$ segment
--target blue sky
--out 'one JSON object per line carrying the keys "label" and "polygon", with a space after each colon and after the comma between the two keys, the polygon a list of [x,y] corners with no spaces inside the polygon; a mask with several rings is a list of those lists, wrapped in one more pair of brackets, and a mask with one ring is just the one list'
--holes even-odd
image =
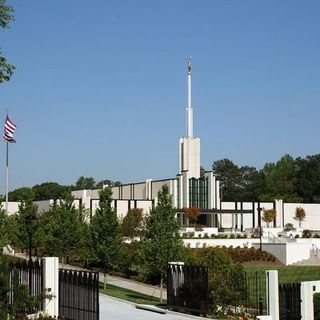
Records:
{"label": "blue sky", "polygon": [[[11,118],[18,126],[16,133],[17,144],[10,146],[10,184],[12,188],[50,181],[66,184],[74,183],[79,176],[92,176],[97,180],[106,178],[125,182],[142,181],[147,178],[165,178],[175,176],[178,170],[178,138],[184,135],[184,115],[186,104],[186,58],[191,55],[193,59],[192,79],[195,134],[201,138],[201,163],[208,170],[214,160],[228,158],[240,165],[251,165],[260,168],[264,163],[277,160],[287,152],[295,157],[319,153],[320,147],[319,105],[320,97],[320,1],[272,0],[192,0],[164,0],[160,1],[140,0],[50,1],[36,0],[7,2],[14,6],[16,19],[9,30],[0,31],[0,43],[3,54],[18,67],[11,81],[0,85],[0,116],[5,119],[5,107],[9,105]],[[3,168],[0,172],[0,179],[4,182],[5,146],[3,142]]]}

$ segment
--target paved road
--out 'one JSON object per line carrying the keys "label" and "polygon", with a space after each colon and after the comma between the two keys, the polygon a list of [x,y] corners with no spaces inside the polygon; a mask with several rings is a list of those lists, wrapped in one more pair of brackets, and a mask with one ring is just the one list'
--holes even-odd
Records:
{"label": "paved road", "polygon": [[100,294],[100,320],[128,320],[126,319],[135,320],[142,320],[140,319],[149,320],[171,320],[204,319],[204,318],[189,316],[171,312],[166,314],[161,314],[149,311],[142,310],[136,309],[134,304],[118,300],[108,296]]}

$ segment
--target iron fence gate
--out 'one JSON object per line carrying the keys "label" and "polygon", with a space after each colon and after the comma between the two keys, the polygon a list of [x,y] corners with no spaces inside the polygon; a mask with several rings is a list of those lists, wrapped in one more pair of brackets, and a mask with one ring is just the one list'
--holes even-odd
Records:
{"label": "iron fence gate", "polygon": [[43,306],[43,300],[40,296],[44,294],[43,287],[43,265],[41,261],[25,261],[27,260],[22,261],[18,260],[19,261],[9,262],[8,279],[8,284],[7,293],[5,299],[5,303],[9,311],[17,302],[19,295],[16,290],[19,285],[25,285],[28,289],[30,295],[37,298],[37,304],[32,308],[27,308],[25,307],[23,311],[29,314],[33,313],[38,310],[41,310]]}
{"label": "iron fence gate", "polygon": [[174,310],[190,312],[197,314],[206,314],[208,303],[208,268],[203,266],[193,266],[174,264],[169,264],[167,271],[167,305],[169,309]]}
{"label": "iron fence gate", "polygon": [[59,316],[65,317],[66,319],[77,320],[99,320],[99,280],[98,273],[85,271],[80,271],[68,269],[59,269]]}
{"label": "iron fence gate", "polygon": [[280,320],[301,320],[301,283],[292,283],[290,284],[279,284],[279,308]]}

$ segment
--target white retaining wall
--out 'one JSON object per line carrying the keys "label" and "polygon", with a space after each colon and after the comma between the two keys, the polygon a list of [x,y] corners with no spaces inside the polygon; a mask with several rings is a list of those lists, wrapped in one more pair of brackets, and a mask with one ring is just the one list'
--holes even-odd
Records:
{"label": "white retaining wall", "polygon": [[[309,243],[298,243],[294,242],[282,243],[262,243],[262,250],[269,252],[273,255],[280,261],[286,265],[289,265],[302,260],[310,258],[311,240]],[[259,244],[252,244],[257,249],[259,248]]]}

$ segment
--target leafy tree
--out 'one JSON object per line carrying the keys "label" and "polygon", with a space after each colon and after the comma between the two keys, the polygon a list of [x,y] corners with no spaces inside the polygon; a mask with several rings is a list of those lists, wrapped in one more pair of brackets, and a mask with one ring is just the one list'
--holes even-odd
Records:
{"label": "leafy tree", "polygon": [[61,185],[55,182],[46,182],[39,185],[36,185],[32,187],[32,189],[35,195],[35,200],[40,200],[57,199],[61,199],[65,195],[66,191],[70,189],[70,187]]}
{"label": "leafy tree", "polygon": [[304,222],[306,215],[305,210],[301,207],[297,207],[295,211],[295,215],[294,219],[298,221],[299,223],[299,228],[301,228],[301,224],[303,220]]}
{"label": "leafy tree", "polygon": [[[9,26],[10,21],[14,20],[13,14],[14,10],[12,6],[10,6],[6,5],[6,0],[0,0],[0,27],[4,29],[8,28]],[[5,57],[1,55],[1,49],[0,52],[0,83],[7,81],[9,81],[13,73],[15,68],[12,64],[8,63]]]}
{"label": "leafy tree", "polygon": [[31,236],[32,244],[31,242],[32,247],[37,247],[39,240],[39,222],[38,207],[33,203],[31,199],[27,199],[21,201],[19,205],[18,216],[17,214],[16,220],[17,224],[16,229],[16,233],[15,237],[17,244],[20,248],[29,248],[29,236]]}
{"label": "leafy tree", "polygon": [[6,221],[7,215],[4,208],[3,207],[2,202],[3,204],[3,199],[4,198],[0,197],[0,248],[4,248],[2,247],[7,243],[8,239],[6,227]]}
{"label": "leafy tree", "polygon": [[270,222],[274,221],[276,217],[276,210],[272,208],[273,209],[263,209],[263,213],[262,220],[266,222],[268,229],[269,227]]}
{"label": "leafy tree", "polygon": [[194,252],[197,264],[204,265],[209,267],[209,293],[212,299],[214,306],[233,303],[245,294],[243,290],[243,283],[245,275],[244,268],[239,264],[233,262],[230,256],[224,248],[211,247],[195,250]]}
{"label": "leafy tree", "polygon": [[193,225],[194,227],[197,222],[200,215],[200,208],[196,207],[189,207],[191,208],[186,208],[185,207],[184,212],[186,216],[189,220],[192,225]]}
{"label": "leafy tree", "polygon": [[176,214],[172,204],[172,199],[169,193],[169,189],[167,185],[164,185],[158,195],[158,204],[151,210],[149,215],[146,219],[146,232],[145,239],[142,243],[140,253],[144,266],[148,273],[155,274],[160,276],[161,290],[163,286],[163,281],[166,274],[167,266],[168,262],[173,261],[178,261],[182,259],[184,254],[184,249],[182,240],[179,233],[180,227]]}
{"label": "leafy tree", "polygon": [[62,199],[55,203],[48,212],[43,213],[40,218],[42,230],[43,245],[45,254],[61,257],[63,262],[67,262],[71,258],[81,258],[81,260],[85,260],[89,254],[88,243],[89,239],[88,228],[87,224],[83,220],[83,216],[81,210],[77,209],[74,204],[74,199],[71,194],[71,192],[66,192]]}
{"label": "leafy tree", "polygon": [[76,190],[90,189],[94,189],[96,183],[94,178],[92,177],[88,177],[80,176],[77,181],[75,187]]}
{"label": "leafy tree", "polygon": [[239,191],[241,188],[240,184],[241,180],[241,172],[240,168],[229,159],[223,159],[214,162],[212,166],[213,173],[215,174],[218,180],[220,180],[220,185],[223,191],[222,201],[234,201],[238,199]]}
{"label": "leafy tree", "polygon": [[301,200],[297,193],[295,188],[296,182],[296,169],[295,160],[289,155],[284,155],[280,160],[275,163],[268,163],[264,166],[263,171],[265,175],[266,193],[261,196],[262,200],[267,201],[272,201],[275,199],[283,199],[287,201],[297,201]]}
{"label": "leafy tree", "polygon": [[30,200],[34,200],[35,198],[35,194],[33,190],[31,188],[27,187],[22,187],[9,192],[8,195],[9,201],[15,201]]}
{"label": "leafy tree", "polygon": [[124,218],[121,225],[121,234],[122,236],[133,237],[138,237],[142,236],[144,232],[143,217],[142,209],[138,208],[134,208],[129,210],[127,214]]}
{"label": "leafy tree", "polygon": [[92,253],[96,264],[103,267],[106,272],[113,271],[119,271],[124,266],[125,248],[121,240],[120,233],[120,228],[116,211],[111,207],[112,201],[112,192],[110,188],[106,188],[100,191],[100,196],[99,205],[94,215],[91,220],[90,228],[91,238]]}
{"label": "leafy tree", "polygon": [[302,198],[304,202],[319,202],[320,196],[320,154],[312,155],[305,158],[298,158],[295,160],[297,172],[296,177],[296,187],[298,195]]}

